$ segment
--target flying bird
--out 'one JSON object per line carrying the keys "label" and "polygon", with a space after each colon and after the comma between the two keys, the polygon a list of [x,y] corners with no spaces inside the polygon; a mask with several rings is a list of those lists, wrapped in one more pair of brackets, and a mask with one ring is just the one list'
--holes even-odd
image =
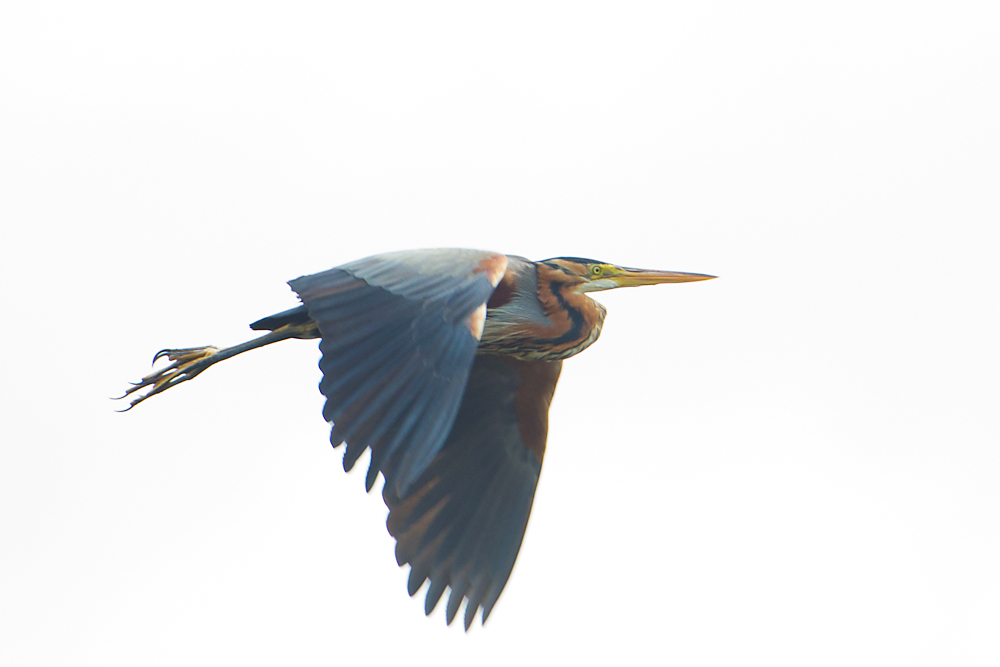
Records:
{"label": "flying bird", "polygon": [[510,575],[526,529],[545,451],[549,409],[564,360],[579,353],[598,340],[607,311],[587,293],[621,287],[709,280],[711,275],[627,268],[585,258],[559,257],[536,262],[517,256],[470,249],[428,249],[380,254],[288,282],[303,304],[253,323],[250,328],[269,333],[231,348],[204,347],[162,350],[153,357],[173,362],[134,384],[122,398],[135,394],[126,410],[195,376],[216,363],[256,348],[287,339],[320,339],[321,392],[326,398],[323,416],[332,426],[330,439],[334,448],[346,443],[343,465],[348,472],[366,449],[372,452],[365,487],[370,491],[379,473],[384,476],[383,498],[388,507],[387,531],[396,539],[396,562],[410,565],[408,592],[412,596],[429,580],[424,609],[428,615],[450,587],[445,618],[450,625],[465,599],[464,628],[469,629],[478,609],[485,624]]}

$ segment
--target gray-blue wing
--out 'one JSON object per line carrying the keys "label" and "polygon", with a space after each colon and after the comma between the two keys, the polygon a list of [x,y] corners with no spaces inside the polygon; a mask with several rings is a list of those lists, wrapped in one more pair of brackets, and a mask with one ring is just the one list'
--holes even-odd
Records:
{"label": "gray-blue wing", "polygon": [[410,563],[409,592],[411,596],[430,578],[424,609],[430,614],[447,586],[451,588],[446,617],[450,625],[464,598],[468,598],[464,621],[467,630],[480,606],[485,623],[510,574],[524,535],[544,455],[549,410],[562,362],[524,361],[481,354],[474,363],[459,411],[446,443],[404,498],[387,486],[382,493],[390,511],[386,526],[397,540],[396,555],[399,565]]}
{"label": "gray-blue wing", "polygon": [[365,258],[327,271],[289,281],[321,332],[321,391],[325,396],[324,418],[333,423],[330,440],[335,447],[346,441],[345,470],[349,470],[368,447],[373,453],[366,486],[370,489],[379,471],[385,476],[385,485],[403,496],[439,451],[455,419],[485,320],[486,302],[506,270],[506,255],[458,248],[391,253]]}

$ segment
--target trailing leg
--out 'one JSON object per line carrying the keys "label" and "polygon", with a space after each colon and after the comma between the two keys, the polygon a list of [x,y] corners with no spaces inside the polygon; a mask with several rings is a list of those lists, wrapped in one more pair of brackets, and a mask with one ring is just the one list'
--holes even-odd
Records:
{"label": "trailing leg", "polygon": [[144,393],[132,399],[129,405],[124,411],[131,409],[148,398],[195,377],[212,365],[247,351],[292,338],[318,338],[318,331],[314,322],[308,321],[283,325],[262,336],[232,347],[222,349],[212,346],[161,350],[154,356],[153,363],[162,358],[166,358],[173,363],[143,378],[132,386],[119,400],[148,388]]}

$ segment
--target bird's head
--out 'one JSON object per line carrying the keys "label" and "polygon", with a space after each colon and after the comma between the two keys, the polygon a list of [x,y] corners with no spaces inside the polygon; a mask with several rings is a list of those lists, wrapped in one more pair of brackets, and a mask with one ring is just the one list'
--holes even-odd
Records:
{"label": "bird's head", "polygon": [[596,260],[574,257],[559,257],[546,260],[540,263],[555,271],[560,271],[562,280],[574,286],[574,291],[580,293],[606,290],[622,287],[699,281],[712,279],[716,276],[692,273],[638,269],[618,266]]}

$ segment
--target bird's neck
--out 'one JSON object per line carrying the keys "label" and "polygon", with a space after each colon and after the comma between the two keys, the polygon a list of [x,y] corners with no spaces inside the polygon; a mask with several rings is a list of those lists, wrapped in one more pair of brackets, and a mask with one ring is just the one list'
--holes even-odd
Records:
{"label": "bird's neck", "polygon": [[606,312],[603,306],[576,289],[581,282],[563,279],[559,274],[548,277],[540,277],[538,284],[538,298],[551,325],[537,333],[548,349],[546,358],[555,359],[562,359],[575,355],[590,346],[599,336]]}

